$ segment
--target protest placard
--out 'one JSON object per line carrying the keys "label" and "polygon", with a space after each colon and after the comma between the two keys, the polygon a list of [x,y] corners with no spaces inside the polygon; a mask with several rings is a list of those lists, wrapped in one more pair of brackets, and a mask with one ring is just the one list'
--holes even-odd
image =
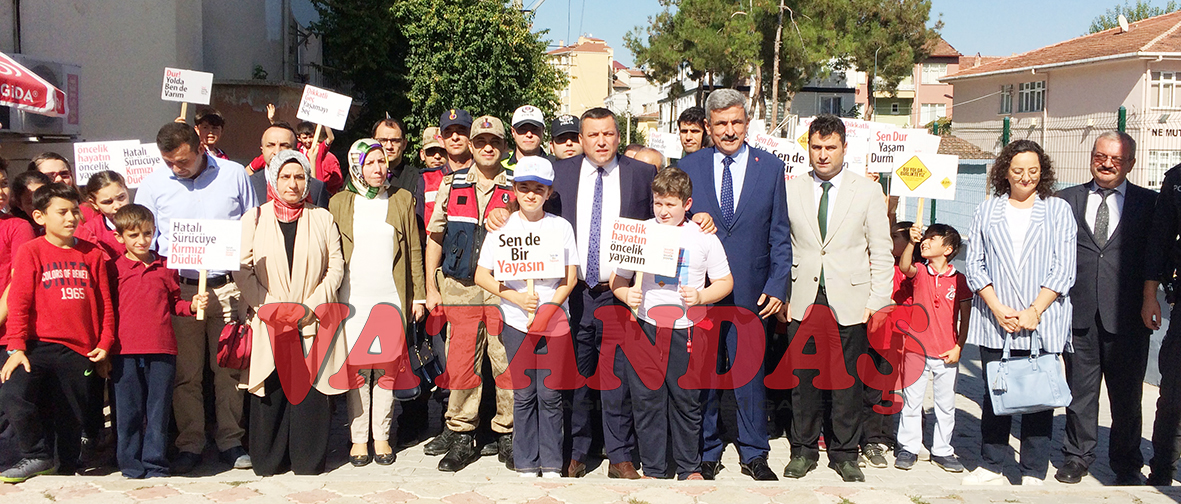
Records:
{"label": "protest placard", "polygon": [[213,74],[189,70],[170,68],[165,67],[161,98],[166,101],[170,101],[201,104],[206,105],[210,104]]}
{"label": "protest placard", "polygon": [[551,230],[520,230],[500,233],[492,245],[496,247],[494,255],[496,265],[493,273],[495,280],[502,281],[563,278],[566,273],[565,253],[561,233]]}
{"label": "protest placard", "polygon": [[111,170],[123,174],[124,162],[124,148],[139,146],[139,140],[123,140],[119,141],[89,142],[74,143],[75,174],[77,185],[84,186],[93,174],[106,170]]}
{"label": "protest placard", "polygon": [[890,196],[900,196],[939,199],[955,199],[956,183],[958,168],[958,156],[927,153],[916,154],[899,164],[897,168],[893,171],[894,177],[890,185]]}
{"label": "protest placard", "polygon": [[789,180],[794,177],[809,172],[809,162],[806,150],[793,141],[784,138],[776,137],[757,131],[748,131],[747,142],[751,146],[771,152],[785,163],[785,180]]}
{"label": "protest placard", "polygon": [[633,271],[668,276],[675,276],[677,272],[677,264],[680,248],[682,227],[663,225],[653,221],[648,221],[620,218],[611,223],[609,238],[608,265]]}
{"label": "protest placard", "polygon": [[647,132],[647,140],[646,145],[661,152],[667,159],[678,159],[683,158],[684,154],[679,135],[675,133],[671,133],[661,132],[650,129]]}
{"label": "protest placard", "polygon": [[168,169],[161,156],[158,147],[155,143],[144,143],[136,145],[123,147],[123,164],[121,170],[128,188],[138,188],[147,176],[157,170]]}
{"label": "protest placard", "polygon": [[167,266],[171,269],[238,271],[240,264],[241,232],[241,222],[237,220],[179,219],[171,219],[169,229],[160,231],[169,233],[170,248]]}
{"label": "protest placard", "polygon": [[344,129],[351,104],[352,98],[347,96],[306,84],[297,112],[297,118],[317,124],[322,125],[338,130]]}
{"label": "protest placard", "polygon": [[872,132],[872,138],[869,143],[868,164],[868,172],[890,172],[899,166],[900,161],[909,160],[914,154],[923,153],[929,153],[934,154],[938,152],[940,137],[929,133],[922,129],[899,129],[889,125],[880,124]]}
{"label": "protest placard", "polygon": [[[844,169],[862,175],[868,174],[868,164],[869,144],[873,131],[877,128],[879,123],[849,118],[842,118],[846,131],[846,144],[844,162]],[[796,130],[798,134],[796,141],[806,152],[808,147],[808,128],[815,117],[801,118]]]}

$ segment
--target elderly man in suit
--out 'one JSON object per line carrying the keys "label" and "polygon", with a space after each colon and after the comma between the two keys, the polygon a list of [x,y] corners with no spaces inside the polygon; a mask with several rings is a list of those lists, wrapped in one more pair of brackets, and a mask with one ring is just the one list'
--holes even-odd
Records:
{"label": "elderly man in suit", "polygon": [[1106,132],[1097,137],[1092,150],[1090,169],[1093,177],[1090,182],[1065,189],[1058,194],[1071,206],[1078,225],[1076,281],[1069,294],[1073,305],[1072,352],[1065,353],[1064,360],[1073,401],[1066,411],[1067,420],[1063,448],[1065,462],[1054,475],[1062,483],[1078,483],[1095,459],[1094,451],[1098,441],[1099,391],[1101,380],[1106,380],[1112,419],[1109,447],[1110,464],[1119,485],[1142,485],[1141,470],[1144,462],[1140,447],[1142,417],[1141,398],[1148,356],[1151,331],[1143,324],[1140,315],[1145,277],[1145,255],[1157,193],[1129,182],[1126,177],[1135,164],[1135,141],[1124,132]]}
{"label": "elderly man in suit", "polygon": [[[846,371],[856,380],[852,387],[842,390],[823,391],[814,386],[813,377],[824,370],[802,370],[797,372],[802,382],[792,391],[791,459],[784,472],[785,477],[800,478],[816,467],[819,456],[818,441],[826,416],[832,420],[832,438],[826,437],[830,466],[838,472],[844,481],[865,481],[858,464],[858,453],[865,413],[864,386],[857,374],[857,359],[868,350],[866,324],[873,312],[891,304],[893,258],[890,226],[880,185],[843,167],[846,144],[844,123],[834,115],[821,115],[812,122],[808,131],[808,147],[812,172],[787,182],[793,260],[791,297],[788,309],[790,319],[789,338],[811,338],[819,335],[797,333],[810,305],[830,308],[836,319]],[[816,340],[804,346],[804,353],[815,351]],[[831,395],[831,406],[826,409],[824,395]]]}
{"label": "elderly man in suit", "polygon": [[[731,88],[711,92],[706,102],[709,131],[714,147],[701,149],[681,160],[679,165],[692,179],[695,209],[709,214],[718,227],[718,234],[732,268],[734,287],[732,294],[717,304],[739,306],[758,313],[763,320],[776,315],[787,298],[792,249],[784,184],[784,163],[772,153],[745,145],[748,120],[745,96]],[[764,370],[760,369],[750,382],[737,385],[734,391],[737,403],[738,429],[737,446],[740,457],[741,472],[757,480],[777,480],[776,474],[768,467],[767,413],[765,407]],[[702,476],[710,480],[721,469],[722,441],[720,437],[718,391],[710,391],[707,396],[703,434]],[[737,331],[733,325],[725,324],[729,328],[722,333],[724,354],[733,362],[737,348]]]}

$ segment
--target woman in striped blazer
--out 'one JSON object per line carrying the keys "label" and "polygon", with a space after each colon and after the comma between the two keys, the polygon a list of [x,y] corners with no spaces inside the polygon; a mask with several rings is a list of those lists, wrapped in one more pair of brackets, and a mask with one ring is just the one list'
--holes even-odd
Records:
{"label": "woman in striped blazer", "polygon": [[[975,293],[967,342],[979,346],[982,370],[990,362],[1000,360],[1005,337],[1012,336],[1011,355],[1016,356],[1029,355],[1033,333],[1040,337],[1040,351],[1058,353],[1070,350],[1071,306],[1068,294],[1075,280],[1077,224],[1069,206],[1064,200],[1052,196],[1055,179],[1050,160],[1038,144],[1028,140],[1018,140],[1004,147],[989,172],[994,195],[977,208],[970,228],[966,272],[969,286]],[[982,409],[982,464],[963,480],[965,484],[1003,484],[1002,465],[1007,455],[1012,416],[994,416],[990,396],[985,393]],[[1020,453],[1022,485],[1041,485],[1048,470],[1053,417],[1053,409],[1021,416]],[[989,383],[988,374],[983,372],[984,383]]]}

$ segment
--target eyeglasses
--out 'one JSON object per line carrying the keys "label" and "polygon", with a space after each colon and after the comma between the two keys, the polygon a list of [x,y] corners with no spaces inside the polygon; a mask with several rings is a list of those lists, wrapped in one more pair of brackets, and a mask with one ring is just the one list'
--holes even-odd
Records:
{"label": "eyeglasses", "polygon": [[1112,165],[1117,167],[1122,166],[1122,164],[1128,161],[1127,159],[1121,157],[1111,156],[1101,153],[1093,153],[1092,158],[1093,162],[1103,165],[1108,160],[1112,161]]}

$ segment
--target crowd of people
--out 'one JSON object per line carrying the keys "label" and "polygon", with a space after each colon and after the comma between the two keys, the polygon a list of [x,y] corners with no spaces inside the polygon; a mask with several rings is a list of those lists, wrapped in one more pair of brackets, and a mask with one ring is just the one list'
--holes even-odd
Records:
{"label": "crowd of people", "polygon": [[[217,111],[201,110],[191,126],[182,118],[161,127],[155,140],[165,164],[131,194],[119,173],[102,171],[77,188],[68,160],[54,152],[37,156],[19,175],[0,170],[0,316],[6,360],[0,371],[0,425],[20,460],[0,474],[10,484],[46,473],[74,474],[103,440],[104,406],[109,406],[118,468],[128,479],[191,473],[211,442],[224,463],[262,475],[325,472],[334,408],[347,411],[351,465],[394,464],[397,444],[391,438],[399,400],[425,394],[445,398],[445,412],[402,410],[404,415],[441,415],[442,430],[422,447],[443,472],[461,471],[481,456],[494,456],[523,477],[582,477],[592,458],[605,458],[609,478],[715,479],[727,443],[738,451],[741,473],[759,481],[779,479],[767,462],[771,438],[787,436],[792,452],[782,476],[801,479],[818,466],[821,450],[844,481],[864,481],[864,467],[909,469],[924,456],[944,471],[966,471],[952,445],[958,365],[966,345],[977,345],[987,385],[989,364],[1014,356],[1061,355],[1071,395],[1057,481],[1077,484],[1097,458],[1100,382],[1107,384],[1112,420],[1108,453],[1117,484],[1142,484],[1141,399],[1151,331],[1162,323],[1157,289],[1173,290],[1181,216],[1181,169],[1168,172],[1161,195],[1126,181],[1136,161],[1135,140],[1121,132],[1102,133],[1092,146],[1091,182],[1057,191],[1053,162],[1036,142],[1021,139],[1003,147],[989,172],[992,197],[980,205],[965,236],[949,225],[894,222],[880,183],[847,168],[845,126],[836,116],[819,115],[807,129],[810,172],[788,179],[781,159],[746,143],[748,115],[745,95],[723,88],[678,117],[684,157],[671,164],[657,150],[633,145],[621,151],[615,114],[601,107],[548,120],[536,106],[520,106],[509,121],[450,108],[423,135],[416,162],[405,158],[409,132],[399,119],[385,118],[348,148],[345,166],[331,152],[333,133],[317,139],[315,124],[275,121],[261,134],[260,155],[243,167],[216,146],[227,124]],[[243,229],[239,270],[169,270],[172,219],[239,220]],[[1171,484],[1180,442],[1181,325],[1168,331],[1160,355],[1162,378],[1148,484]],[[675,275],[642,274],[610,263],[611,226],[620,217],[681,229]],[[562,272],[546,280],[501,280],[494,274],[501,238],[524,231],[559,237]],[[983,395],[979,460],[964,484],[1002,484],[1013,417],[994,413],[991,394]],[[1048,475],[1054,408],[1021,413],[1019,461],[1022,485],[1040,485]],[[924,398],[933,386],[933,443],[923,446]],[[923,312],[925,324],[895,325],[901,307]],[[643,344],[618,344],[617,325],[631,325]],[[491,419],[480,419],[484,385],[495,388]],[[721,318],[706,307],[732,307],[739,316]],[[791,364],[799,356],[820,358],[819,366]],[[700,384],[697,374],[731,379]],[[419,380],[402,381],[408,363]],[[964,251],[963,272],[951,263]],[[470,366],[467,380],[454,363]]]}

